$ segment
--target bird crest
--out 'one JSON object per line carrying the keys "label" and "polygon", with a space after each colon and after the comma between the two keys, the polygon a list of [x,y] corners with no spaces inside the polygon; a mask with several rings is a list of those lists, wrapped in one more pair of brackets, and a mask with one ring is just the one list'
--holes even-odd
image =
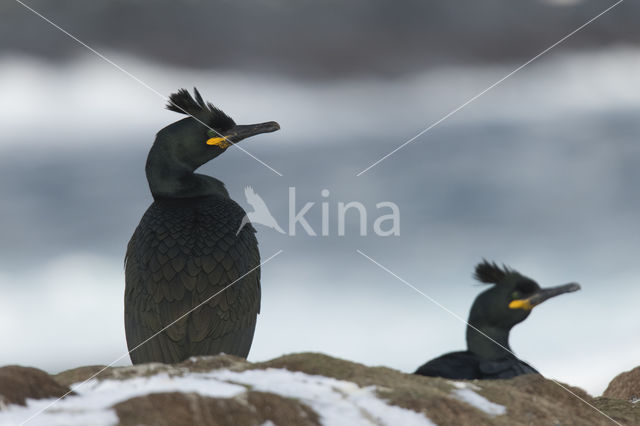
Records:
{"label": "bird crest", "polygon": [[227,130],[235,126],[235,121],[221,110],[215,107],[212,103],[204,101],[198,90],[194,86],[194,92],[195,98],[185,89],[181,89],[169,96],[169,101],[166,106],[166,109],[179,113],[191,116],[202,121],[206,124],[217,130]]}
{"label": "bird crest", "polygon": [[483,260],[483,262],[478,264],[475,269],[474,278],[479,281],[483,283],[497,284],[504,280],[507,275],[514,273],[514,271],[505,265],[503,263],[502,267],[498,266],[495,262],[488,262],[487,260]]}

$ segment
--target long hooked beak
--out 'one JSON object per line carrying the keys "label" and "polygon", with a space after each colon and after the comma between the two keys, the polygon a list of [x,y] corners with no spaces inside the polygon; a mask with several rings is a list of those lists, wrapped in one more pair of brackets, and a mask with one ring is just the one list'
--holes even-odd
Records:
{"label": "long hooked beak", "polygon": [[563,294],[580,290],[581,286],[577,283],[570,283],[563,285],[554,287],[544,288],[541,289],[530,297],[526,299],[522,299],[514,300],[509,304],[509,308],[514,309],[519,309],[530,310],[534,307],[553,297]]}
{"label": "long hooked beak", "polygon": [[209,145],[219,146],[221,148],[226,148],[232,144],[252,136],[263,133],[267,133],[276,131],[280,129],[279,123],[272,121],[263,123],[248,125],[237,125],[221,135],[214,131],[210,130],[208,134],[210,138],[205,142]]}

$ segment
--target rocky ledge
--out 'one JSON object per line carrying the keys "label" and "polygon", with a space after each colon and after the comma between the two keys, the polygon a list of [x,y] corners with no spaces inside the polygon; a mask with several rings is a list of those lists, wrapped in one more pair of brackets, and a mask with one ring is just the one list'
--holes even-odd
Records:
{"label": "rocky ledge", "polygon": [[410,375],[384,367],[371,367],[314,353],[288,355],[261,363],[252,363],[228,355],[194,358],[177,365],[149,364],[127,367],[86,366],[51,375],[33,368],[14,366],[0,367],[0,425],[59,425],[235,425],[463,425],[583,425],[640,424],[640,403],[636,405],[640,367],[616,377],[603,397],[593,398],[580,389],[532,375],[497,381],[456,381]]}

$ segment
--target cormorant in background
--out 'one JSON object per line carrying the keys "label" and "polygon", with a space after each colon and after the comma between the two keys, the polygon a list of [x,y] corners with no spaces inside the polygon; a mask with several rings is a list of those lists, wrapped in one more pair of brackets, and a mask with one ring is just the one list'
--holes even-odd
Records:
{"label": "cormorant in background", "polygon": [[[213,355],[222,352],[246,358],[250,349],[260,305],[260,257],[254,228],[250,224],[235,235],[246,213],[229,195],[222,182],[210,176],[194,173],[197,168],[223,153],[231,145],[253,135],[279,130],[279,125],[275,122],[239,126],[226,114],[209,103],[205,103],[195,88],[195,100],[185,89],[171,95],[167,109],[191,116],[174,123],[159,131],[147,158],[146,175],[154,201],[143,216],[128,245],[125,263],[126,286],[125,293],[125,331],[131,359],[134,364],[149,362],[175,363],[196,355]],[[164,331],[159,331],[219,291],[217,296]]]}
{"label": "cormorant in background", "polygon": [[[473,303],[469,316],[467,330],[466,335],[467,351],[447,353],[422,365],[414,374],[455,379],[503,379],[525,374],[539,374],[536,369],[514,356],[508,343],[509,333],[512,327],[526,319],[535,306],[554,296],[579,290],[580,286],[576,282],[556,287],[542,288],[533,280],[505,266],[501,268],[494,263],[485,261],[476,266],[474,278],[483,283],[496,284],[479,295]],[[480,330],[483,334],[473,328]]]}

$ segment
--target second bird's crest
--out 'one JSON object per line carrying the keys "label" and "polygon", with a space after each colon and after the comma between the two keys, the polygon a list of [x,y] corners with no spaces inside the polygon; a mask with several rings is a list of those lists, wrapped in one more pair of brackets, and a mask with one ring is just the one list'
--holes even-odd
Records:
{"label": "second bird's crest", "polygon": [[514,273],[515,271],[503,264],[501,267],[494,262],[489,262],[485,259],[483,262],[478,264],[475,269],[475,272],[473,276],[475,279],[483,283],[492,284],[497,284],[504,280],[507,276]]}

